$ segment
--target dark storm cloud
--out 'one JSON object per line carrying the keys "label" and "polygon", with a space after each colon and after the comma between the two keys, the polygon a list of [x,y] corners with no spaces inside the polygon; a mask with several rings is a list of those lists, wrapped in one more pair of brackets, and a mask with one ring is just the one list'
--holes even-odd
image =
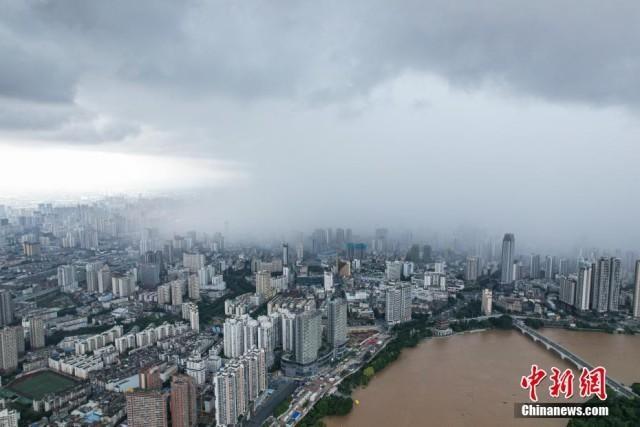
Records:
{"label": "dark storm cloud", "polygon": [[213,93],[248,99],[263,96],[299,97],[313,103],[336,102],[352,94],[365,93],[382,81],[409,69],[439,74],[455,84],[471,87],[489,81],[504,85],[507,89],[545,98],[599,104],[616,104],[635,107],[640,99],[637,77],[640,73],[640,7],[634,2],[567,1],[555,2],[517,2],[496,0],[487,2],[410,1],[398,2],[195,2],[118,2],[52,1],[4,2],[0,26],[5,36],[0,44],[4,63],[0,69],[0,95],[46,101],[70,101],[84,74],[91,72],[155,88],[204,94]]}
{"label": "dark storm cloud", "polygon": [[[293,224],[305,220],[308,227],[349,222],[367,227],[395,224],[430,224],[438,227],[466,221],[485,224],[499,235],[508,229],[544,242],[590,230],[639,242],[635,214],[640,208],[631,195],[637,193],[640,128],[637,113],[640,102],[640,4],[635,1],[399,1],[374,0],[358,1],[94,1],[0,0],[0,141],[27,139],[55,144],[113,142],[100,147],[118,152],[190,156],[245,164],[247,180],[240,196],[233,187],[210,207],[216,214],[246,224]],[[595,218],[606,218],[618,228],[605,231]],[[595,193],[608,194],[607,203],[591,203]]]}

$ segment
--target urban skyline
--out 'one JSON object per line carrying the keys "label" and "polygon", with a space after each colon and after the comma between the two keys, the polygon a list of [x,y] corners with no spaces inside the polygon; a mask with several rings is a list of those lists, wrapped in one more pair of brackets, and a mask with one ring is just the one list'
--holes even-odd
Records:
{"label": "urban skyline", "polygon": [[637,195],[640,178],[640,4],[631,1],[473,2],[351,0],[322,2],[152,1],[0,0],[0,427],[98,426],[113,427],[296,427],[537,425],[536,418],[551,413],[545,424],[561,426],[640,425],[640,199]]}

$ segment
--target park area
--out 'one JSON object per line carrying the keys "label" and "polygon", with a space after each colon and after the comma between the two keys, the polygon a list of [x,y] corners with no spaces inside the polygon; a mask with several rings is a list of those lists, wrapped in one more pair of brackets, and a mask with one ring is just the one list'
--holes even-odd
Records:
{"label": "park area", "polygon": [[52,371],[45,370],[19,378],[7,385],[6,388],[22,396],[30,399],[37,400],[50,393],[59,393],[72,388],[78,384],[75,380]]}

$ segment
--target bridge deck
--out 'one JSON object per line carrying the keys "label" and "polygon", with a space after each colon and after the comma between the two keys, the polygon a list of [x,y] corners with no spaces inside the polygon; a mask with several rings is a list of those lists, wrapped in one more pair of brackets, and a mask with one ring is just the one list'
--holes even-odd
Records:
{"label": "bridge deck", "polygon": [[[524,334],[528,336],[535,341],[541,341],[550,350],[552,349],[558,353],[563,359],[567,359],[579,369],[586,368],[590,370],[594,368],[594,366],[584,360],[574,353],[533,329],[525,325],[520,321],[514,322],[514,326]],[[630,398],[638,397],[629,388],[620,383],[608,376],[607,377],[607,386],[625,397]]]}

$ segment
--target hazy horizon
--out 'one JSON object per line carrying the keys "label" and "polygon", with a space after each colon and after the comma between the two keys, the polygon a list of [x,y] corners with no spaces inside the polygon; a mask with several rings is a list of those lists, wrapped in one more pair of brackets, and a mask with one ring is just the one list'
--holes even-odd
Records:
{"label": "hazy horizon", "polygon": [[187,224],[212,231],[228,220],[238,232],[270,235],[327,226],[371,230],[376,227],[452,236],[462,227],[482,230],[492,239],[513,231],[517,246],[571,250],[574,246],[638,249],[640,134],[640,50],[639,5],[625,1],[614,8],[601,2],[575,2],[519,4],[499,0],[463,6],[446,2],[335,2],[238,3],[234,2],[2,2],[0,17],[0,199],[57,200],[111,194],[197,194],[196,202],[178,207]]}

